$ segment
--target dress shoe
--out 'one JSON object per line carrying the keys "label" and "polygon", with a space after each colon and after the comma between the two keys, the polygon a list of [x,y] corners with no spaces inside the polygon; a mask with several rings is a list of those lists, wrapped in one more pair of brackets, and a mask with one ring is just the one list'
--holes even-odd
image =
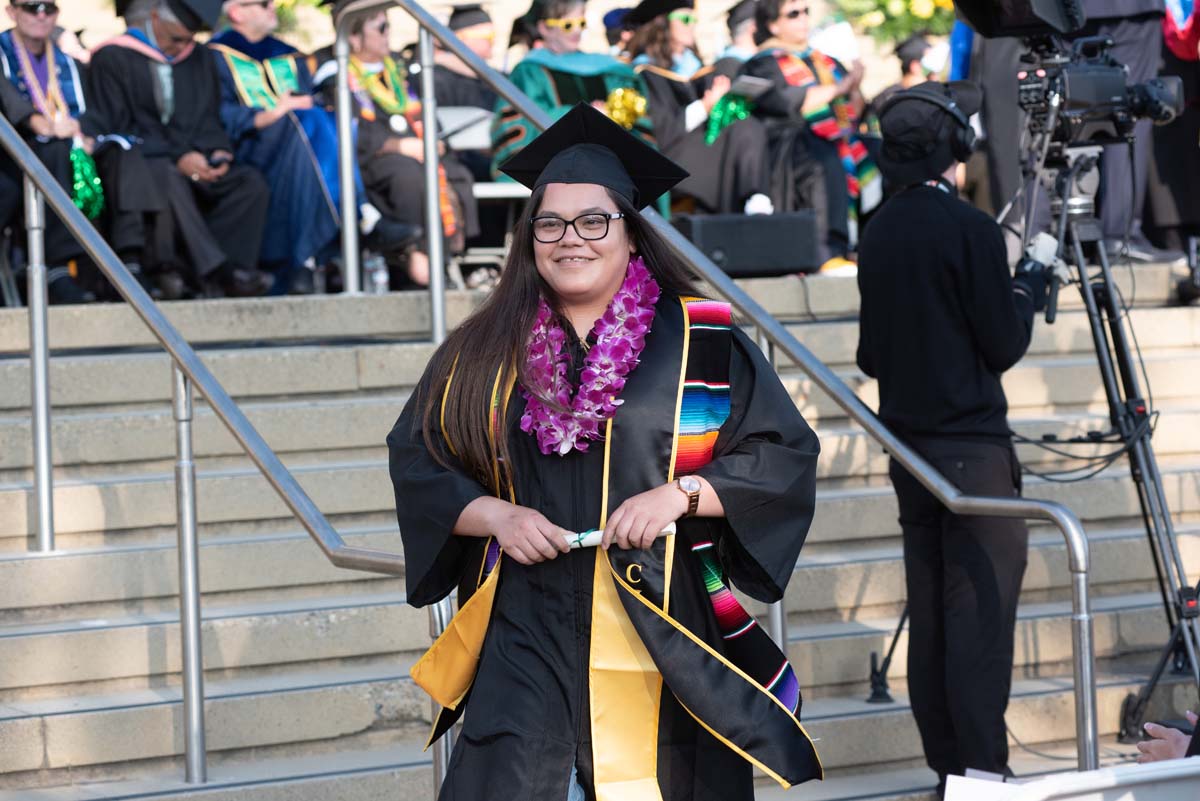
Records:
{"label": "dress shoe", "polygon": [[227,297],[257,297],[266,294],[272,287],[275,279],[271,274],[252,268],[233,267],[227,264],[217,270],[212,276],[223,295]]}
{"label": "dress shoe", "polygon": [[47,291],[49,303],[53,305],[91,303],[96,299],[94,294],[81,288],[65,266],[48,270],[47,275]]}
{"label": "dress shoe", "polygon": [[288,293],[290,295],[310,295],[316,292],[314,270],[306,267],[301,267],[292,272]]}
{"label": "dress shoe", "polygon": [[376,224],[371,232],[364,240],[365,246],[378,252],[386,252],[403,249],[417,242],[423,234],[421,226],[403,223],[387,217],[383,217]]}

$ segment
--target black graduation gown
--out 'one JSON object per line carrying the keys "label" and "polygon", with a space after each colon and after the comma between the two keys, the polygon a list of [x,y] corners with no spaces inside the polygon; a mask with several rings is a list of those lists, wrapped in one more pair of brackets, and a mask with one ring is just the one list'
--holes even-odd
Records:
{"label": "black graduation gown", "polygon": [[767,156],[767,134],[761,122],[753,117],[735,122],[724,130],[711,146],[705,142],[707,124],[702,124],[689,131],[685,123],[685,110],[691,103],[700,100],[711,81],[713,70],[707,69],[689,79],[669,70],[651,65],[643,65],[637,68],[648,89],[647,107],[654,126],[659,150],[688,170],[691,176],[672,189],[672,198],[681,196],[693,199],[701,213],[742,213],[746,199],[755,194],[768,194],[770,190]]}
{"label": "black graduation gown", "polygon": [[[528,567],[502,556],[500,582],[462,729],[440,797],[444,801],[503,799],[565,799],[573,764],[589,799],[594,799],[588,676],[595,549],[582,549]],[[765,602],[781,598],[813,515],[818,442],[757,347],[737,331],[728,357],[733,411],[717,437],[713,461],[698,470],[718,492],[727,516],[724,520],[682,519],[678,529],[685,542],[709,539],[716,543],[726,575],[743,591]],[[485,541],[450,534],[464,506],[490,491],[464,473],[442,467],[429,454],[421,438],[419,401],[410,400],[389,436],[390,468],[405,551],[408,602],[420,607],[446,596],[460,580],[460,602],[474,587]],[[633,449],[670,450],[670,426],[679,371],[677,349],[682,318],[676,299],[663,296],[640,363],[621,394],[625,403],[614,419],[609,504],[612,511],[626,498],[663,482],[633,477],[654,472],[619,456]],[[541,455],[534,439],[518,430],[524,403],[515,391],[506,418],[517,503],[536,509],[562,528],[580,532],[599,526],[604,448],[597,442],[585,453],[573,451],[565,457]],[[753,798],[751,766],[692,720],[664,684],[659,721],[657,775],[664,801],[748,801]],[[718,649],[724,648],[702,578],[693,572],[689,560],[677,560],[671,614]],[[577,342],[572,343],[573,375],[577,375],[585,353]],[[428,373],[413,398],[423,398],[430,391]]]}
{"label": "black graduation gown", "polygon": [[[220,84],[213,53],[198,45],[184,58],[173,62],[174,112],[166,123],[162,122],[155,61],[134,47],[110,44],[95,51],[88,75],[89,128],[139,141],[150,179],[144,185],[161,189],[169,212],[154,228],[152,242],[148,242],[154,263],[179,263],[192,278],[203,278],[225,263],[250,268],[257,266],[270,195],[264,179],[251,167],[234,162],[223,177],[213,182],[192,182],[175,167],[178,158],[193,150],[207,156],[217,150],[233,151],[220,119]],[[125,187],[124,196],[137,197],[132,187]]]}
{"label": "black graduation gown", "polygon": [[498,96],[489,86],[477,77],[462,74],[441,65],[434,65],[434,86],[436,99],[439,106],[474,107],[492,110],[495,106]]}
{"label": "black graduation gown", "polygon": [[1177,75],[1183,79],[1185,106],[1182,114],[1169,124],[1153,127],[1153,149],[1146,200],[1147,228],[1156,229],[1160,245],[1185,250],[1187,236],[1200,234],[1200,193],[1196,192],[1196,180],[1200,173],[1200,148],[1196,145],[1200,136],[1200,62],[1180,60],[1167,46],[1162,49],[1163,67],[1159,75]]}

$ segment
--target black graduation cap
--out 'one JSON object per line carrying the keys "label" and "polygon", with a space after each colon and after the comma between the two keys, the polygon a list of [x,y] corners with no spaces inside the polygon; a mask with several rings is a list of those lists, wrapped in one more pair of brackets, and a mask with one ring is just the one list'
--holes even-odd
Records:
{"label": "black graduation cap", "polygon": [[893,52],[903,64],[913,61],[920,61],[931,45],[922,33],[917,33],[910,36],[898,44]]}
{"label": "black graduation cap", "polygon": [[659,16],[668,14],[673,11],[685,8],[694,8],[694,0],[643,0],[625,17],[625,24],[629,27],[638,27],[650,22]]}
{"label": "black graduation cap", "polygon": [[[214,28],[220,19],[223,0],[167,0],[167,4],[171,11],[189,31],[196,32],[206,28],[210,29]],[[116,12],[117,16],[123,16],[133,0],[116,0]]]}
{"label": "black graduation cap", "polygon": [[730,8],[727,13],[727,25],[731,33],[739,26],[746,21],[755,18],[756,0],[741,0]]}
{"label": "black graduation cap", "polygon": [[508,47],[513,47],[519,44],[530,46],[538,39],[537,24],[543,16],[544,0],[532,0],[530,7],[526,12],[513,20]]}
{"label": "black graduation cap", "polygon": [[579,103],[522,150],[500,166],[500,171],[531,189],[550,183],[582,183],[597,184],[613,190],[639,208],[647,206],[688,176],[688,172],[590,105]]}
{"label": "black graduation cap", "polygon": [[490,17],[480,4],[473,3],[455,6],[448,19],[448,26],[450,30],[454,31],[473,26],[492,22]]}

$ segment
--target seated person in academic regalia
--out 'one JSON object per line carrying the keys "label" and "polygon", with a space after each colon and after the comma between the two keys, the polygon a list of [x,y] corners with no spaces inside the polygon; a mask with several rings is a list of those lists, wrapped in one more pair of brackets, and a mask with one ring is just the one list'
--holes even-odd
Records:
{"label": "seated person in academic regalia", "polygon": [[[646,109],[647,90],[644,82],[630,66],[608,55],[580,52],[580,42],[586,25],[584,1],[578,0],[536,0],[522,19],[529,21],[520,30],[536,32],[537,40],[526,56],[511,72],[510,81],[555,120],[579,102],[592,104],[644,141],[654,143],[652,124]],[[493,176],[503,181],[498,166],[523,148],[537,136],[537,129],[502,98],[497,105],[497,114],[493,127]]]}
{"label": "seated person in academic regalia", "polygon": [[96,126],[131,141],[139,140],[150,183],[165,195],[168,213],[159,215],[146,241],[154,263],[173,263],[192,291],[239,296],[258,296],[268,291],[273,279],[256,268],[269,199],[267,184],[254,168],[237,162],[220,118],[220,85],[213,52],[194,43],[194,33],[216,21],[203,18],[184,0],[133,0],[118,6],[127,23],[127,32],[97,47],[89,67],[89,116]]}
{"label": "seated person in academic regalia", "polygon": [[273,0],[228,0],[223,7],[230,26],[213,37],[208,46],[216,52],[222,92],[221,117],[239,160],[257,168],[266,178],[272,194],[260,260],[277,274],[274,294],[288,291],[305,294],[313,292],[313,268],[335,253],[340,230],[340,217],[336,127],[333,118],[322,108],[313,108],[311,76],[305,59],[294,47],[271,35],[279,25]]}
{"label": "seated person in academic regalia", "polygon": [[627,21],[637,28],[628,46],[634,68],[648,86],[648,110],[654,126],[659,149],[691,174],[671,192],[674,211],[705,213],[771,213],[766,131],[762,122],[754,117],[739,118],[738,110],[748,108],[748,100],[730,95],[730,79],[704,66],[695,49],[695,13],[690,0],[645,0],[631,12]]}
{"label": "seated person in academic regalia", "polygon": [[754,40],[757,28],[755,18],[756,0],[740,0],[728,10],[726,22],[731,43],[723,49],[713,68],[716,73],[733,78],[740,70],[742,64],[757,54],[759,48]]}
{"label": "seated person in academic regalia", "polygon": [[[497,94],[485,83],[460,58],[435,44],[434,86],[438,107],[466,107],[482,109],[491,112],[496,106]],[[495,26],[486,11],[477,4],[456,6],[449,18],[447,25],[475,55],[487,62],[492,59],[495,33]],[[485,150],[457,150],[454,156],[471,171],[475,180],[490,181],[491,151]],[[411,88],[420,93],[419,80],[411,80]]]}
{"label": "seated person in academic regalia", "polygon": [[[42,114],[59,123],[60,135],[31,143],[44,162],[74,195],[77,202],[133,274],[148,290],[156,292],[144,267],[148,219],[166,212],[165,196],[152,181],[136,141],[112,135],[87,113],[89,105],[85,67],[61,49],[59,43],[66,40],[71,47],[79,46],[71,33],[53,25],[59,15],[52,2],[35,2],[8,6],[17,27],[0,34],[0,66],[9,80]],[[104,298],[116,299],[116,293],[53,214],[48,214],[48,251],[66,252],[76,265],[81,287]],[[82,178],[92,173],[102,181],[99,186],[85,179],[74,188],[76,164]]]}
{"label": "seated person in academic regalia", "polygon": [[[410,94],[405,67],[389,53],[387,12],[381,11],[352,19],[349,35],[351,49],[350,86],[358,119],[356,142],[357,159],[368,198],[386,217],[414,226],[424,226],[425,215],[424,143],[420,100]],[[462,251],[466,239],[478,233],[478,219],[470,172],[441,146],[439,173],[442,230],[451,254]],[[429,285],[429,263],[425,244],[419,244],[407,255],[408,278],[420,287]]]}
{"label": "seated person in academic regalia", "polygon": [[[77,117],[84,106],[78,72],[72,60],[55,49],[51,37],[58,12],[54,3],[48,1],[11,3],[6,10],[15,27],[0,34],[0,83],[4,84],[4,117],[26,137],[26,142],[69,194],[73,192],[74,171],[70,155],[75,142],[90,152],[93,143],[84,139]],[[84,250],[47,206],[44,234],[45,262],[48,266],[48,296],[51,303],[81,303],[95,299],[71,273],[70,263],[80,268],[84,260]],[[22,210],[23,174],[5,150],[0,153],[0,231],[11,224],[18,239],[22,238],[25,228]]]}
{"label": "seated person in academic regalia", "polygon": [[862,107],[859,90],[863,69],[858,61],[849,70],[834,59],[808,47],[810,8],[807,0],[758,0],[756,11],[757,38],[762,50],[742,66],[744,74],[769,80],[773,86],[755,101],[754,114],[766,122],[769,137],[773,203],[780,212],[812,207],[816,212],[823,265],[828,269],[843,264],[854,247],[856,219],[876,206],[883,193],[878,172],[857,135],[857,108]]}

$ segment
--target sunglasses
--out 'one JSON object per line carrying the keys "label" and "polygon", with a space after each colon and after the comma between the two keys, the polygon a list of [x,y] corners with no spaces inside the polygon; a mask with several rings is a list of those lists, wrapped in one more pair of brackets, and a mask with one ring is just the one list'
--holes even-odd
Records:
{"label": "sunglasses", "polygon": [[59,13],[59,6],[53,2],[24,2],[14,4],[18,9],[34,16],[41,14],[48,16],[52,16]]}
{"label": "sunglasses", "polygon": [[576,17],[572,18],[548,18],[541,21],[549,27],[559,29],[568,34],[577,30],[582,31],[586,29],[587,23],[585,17]]}
{"label": "sunglasses", "polygon": [[265,10],[274,4],[274,0],[246,0],[246,2],[241,2],[237,4],[240,7],[258,7]]}
{"label": "sunglasses", "polygon": [[698,20],[697,16],[690,11],[682,10],[678,10],[668,13],[668,20],[677,21],[685,25],[690,25],[695,24]]}
{"label": "sunglasses", "polygon": [[783,17],[790,20],[796,19],[802,16],[808,16],[810,12],[809,7],[805,7],[801,8],[795,8],[785,13]]}

